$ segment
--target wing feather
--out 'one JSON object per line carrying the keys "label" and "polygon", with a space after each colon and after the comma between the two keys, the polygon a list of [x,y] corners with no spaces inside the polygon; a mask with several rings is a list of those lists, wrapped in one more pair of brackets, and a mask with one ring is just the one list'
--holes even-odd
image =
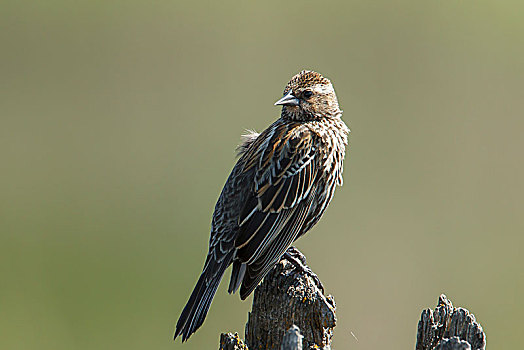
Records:
{"label": "wing feather", "polygon": [[[293,125],[285,124],[276,125],[274,129],[260,136],[269,138],[264,141],[258,139],[254,146],[245,155],[245,163],[251,169],[255,170],[253,189],[251,195],[247,200],[239,219],[239,231],[235,243],[240,261],[249,265],[267,253],[268,247],[273,246],[273,241],[284,242],[289,245],[300,233],[303,220],[296,217],[303,210],[304,206],[300,205],[310,192],[313,183],[312,179],[316,174],[315,139],[316,135],[298,123]],[[297,222],[301,223],[290,226],[289,222]],[[252,168],[256,164],[259,168]]]}
{"label": "wing feather", "polygon": [[[311,185],[310,176],[315,169],[316,153],[316,149],[314,145],[316,136],[308,130],[303,130],[300,126],[296,126],[285,132],[275,132],[273,137],[284,135],[284,140],[269,142],[274,146],[267,146],[265,150],[261,152],[261,167],[256,171],[255,180],[255,194],[263,211],[279,212],[280,210],[290,208],[302,200],[309,191]],[[286,195],[279,195],[281,193],[286,193]],[[271,149],[270,153],[266,149]]]}
{"label": "wing feather", "polygon": [[301,202],[299,206],[289,210],[293,212],[280,233],[267,247],[263,253],[259,255],[257,259],[248,265],[244,277],[240,291],[241,299],[245,299],[254,289],[262,279],[281,257],[292,243],[300,234],[307,218],[312,204],[313,199],[312,197],[305,201]]}

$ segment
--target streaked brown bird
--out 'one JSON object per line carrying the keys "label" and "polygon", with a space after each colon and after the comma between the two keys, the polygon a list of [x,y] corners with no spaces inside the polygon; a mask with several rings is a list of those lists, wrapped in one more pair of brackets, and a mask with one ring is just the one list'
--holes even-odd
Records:
{"label": "streaked brown bird", "polygon": [[238,150],[239,158],[224,186],[214,210],[208,252],[203,271],[177,323],[174,338],[181,335],[184,342],[202,325],[225,270],[232,264],[232,273],[228,291],[233,294],[240,286],[240,298],[245,300],[262,279],[279,260],[294,241],[307,232],[318,222],[332,199],[336,185],[342,185],[343,160],[350,130],[341,119],[342,115],[332,83],[318,73],[305,70],[294,76],[285,87],[283,97],[274,104],[282,106],[281,117],[260,134],[253,132],[245,136]]}

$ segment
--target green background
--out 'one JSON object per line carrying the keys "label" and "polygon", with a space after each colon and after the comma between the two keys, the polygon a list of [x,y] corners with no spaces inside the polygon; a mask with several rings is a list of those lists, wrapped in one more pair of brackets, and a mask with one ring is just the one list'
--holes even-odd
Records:
{"label": "green background", "polygon": [[280,115],[274,104],[291,76],[305,68],[318,70],[333,81],[347,123],[352,130],[344,184],[323,219],[298,245],[337,302],[338,325],[334,336],[335,349],[413,349],[420,310],[435,305],[442,291],[456,304],[470,309],[485,328],[490,349],[509,349],[521,347],[521,329],[524,306],[524,161],[524,8],[522,1],[350,1],[328,2],[298,1],[233,2],[131,1],[48,1],[1,1],[0,22],[0,349],[217,349],[220,331],[243,331],[251,301],[228,295],[222,282],[204,326],[184,346],[171,340],[175,323],[201,270],[208,241],[210,219],[215,201],[235,160],[234,150],[246,128],[262,130]]}

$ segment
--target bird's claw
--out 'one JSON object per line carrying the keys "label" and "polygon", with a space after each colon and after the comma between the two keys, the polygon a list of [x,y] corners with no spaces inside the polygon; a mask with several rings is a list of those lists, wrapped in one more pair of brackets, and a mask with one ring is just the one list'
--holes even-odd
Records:
{"label": "bird's claw", "polygon": [[288,261],[298,270],[307,275],[311,277],[315,284],[322,292],[324,295],[324,287],[322,283],[316,274],[312,271],[310,267],[305,264],[305,261],[303,261],[303,255],[294,247],[290,247],[286,252],[283,257]]}

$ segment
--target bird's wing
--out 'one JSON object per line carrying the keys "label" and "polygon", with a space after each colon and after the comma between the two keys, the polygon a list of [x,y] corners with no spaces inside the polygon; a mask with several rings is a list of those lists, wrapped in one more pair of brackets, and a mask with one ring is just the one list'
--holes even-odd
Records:
{"label": "bird's wing", "polygon": [[277,259],[282,254],[301,231],[303,221],[296,222],[296,217],[306,216],[310,206],[300,205],[310,193],[317,175],[316,168],[316,135],[298,123],[292,124],[283,124],[276,124],[261,136],[243,156],[244,171],[256,169],[254,179],[253,190],[246,202],[239,218],[239,231],[234,246],[239,250],[237,255],[243,263],[250,264],[257,260],[264,251],[277,239],[274,248],[278,248]]}
{"label": "bird's wing", "polygon": [[[262,279],[277,262],[287,249],[303,230],[304,224],[308,217],[314,201],[314,196],[309,196],[299,203],[296,209],[287,209],[293,212],[291,216],[282,229],[280,234],[277,235],[273,241],[269,243],[267,247],[259,257],[247,266],[240,290],[240,296],[242,300],[246,299]],[[313,187],[312,191],[316,190]]]}

